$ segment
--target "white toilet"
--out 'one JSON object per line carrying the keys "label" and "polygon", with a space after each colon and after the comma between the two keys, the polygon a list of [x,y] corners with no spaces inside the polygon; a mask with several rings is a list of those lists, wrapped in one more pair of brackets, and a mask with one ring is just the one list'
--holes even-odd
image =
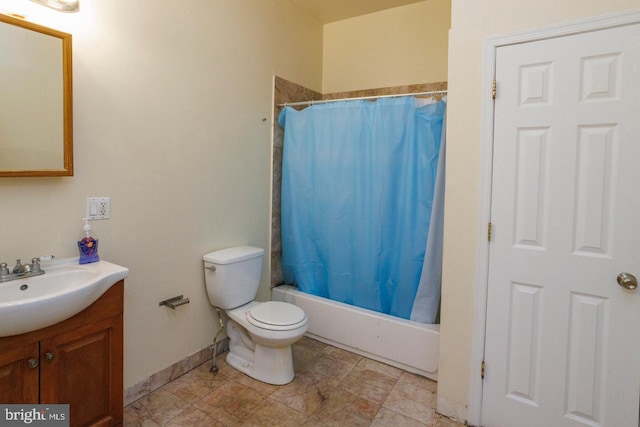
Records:
{"label": "white toilet", "polygon": [[260,248],[242,246],[219,250],[204,255],[205,281],[209,300],[213,306],[224,309],[229,319],[226,328],[230,343],[230,350],[226,358],[227,362],[236,369],[258,380],[271,384],[280,385],[289,383],[294,377],[291,345],[302,337],[307,329],[307,316],[302,309],[292,304],[274,301],[264,302],[253,301],[259,286],[264,250]]}

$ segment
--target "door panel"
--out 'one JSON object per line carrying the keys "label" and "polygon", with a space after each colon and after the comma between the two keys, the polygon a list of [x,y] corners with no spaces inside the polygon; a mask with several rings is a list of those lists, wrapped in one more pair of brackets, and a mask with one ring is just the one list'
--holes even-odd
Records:
{"label": "door panel", "polygon": [[41,375],[41,403],[62,402],[70,404],[70,426],[103,425],[113,425],[114,421],[111,410],[113,394],[112,389],[114,373],[112,369],[114,336],[118,319],[106,319],[43,341],[41,345],[41,358],[42,362]]}
{"label": "door panel", "polygon": [[26,345],[13,348],[4,348],[0,349],[0,403],[5,404],[34,404],[39,403],[39,350],[38,343],[31,343]]}
{"label": "door panel", "polygon": [[640,297],[637,291],[619,287],[615,277],[624,271],[640,276],[640,176],[637,171],[640,160],[640,24],[619,27],[498,48],[496,59],[497,98],[495,103],[493,176],[491,218],[493,234],[490,250],[482,420],[484,426],[638,426],[640,391],[640,332]]}

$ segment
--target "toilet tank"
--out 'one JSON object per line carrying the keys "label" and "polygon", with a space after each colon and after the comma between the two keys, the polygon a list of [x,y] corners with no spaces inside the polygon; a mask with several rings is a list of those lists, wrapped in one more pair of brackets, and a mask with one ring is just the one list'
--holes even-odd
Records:
{"label": "toilet tank", "polygon": [[260,282],[264,249],[248,246],[242,246],[223,249],[209,253],[203,256],[206,287],[210,303],[215,306],[224,309],[232,309],[253,301],[256,295]]}

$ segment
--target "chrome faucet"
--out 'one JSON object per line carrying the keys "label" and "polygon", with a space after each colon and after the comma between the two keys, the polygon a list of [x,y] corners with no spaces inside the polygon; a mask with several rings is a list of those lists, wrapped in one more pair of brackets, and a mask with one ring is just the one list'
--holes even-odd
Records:
{"label": "chrome faucet", "polygon": [[17,259],[16,261],[16,265],[14,267],[12,271],[13,274],[25,274],[30,272],[31,270],[30,265],[24,265],[21,263],[21,259]]}
{"label": "chrome faucet", "polygon": [[32,258],[32,262],[30,266],[32,274],[33,273],[35,273],[43,270],[41,270],[40,262],[40,258]]}
{"label": "chrome faucet", "polygon": [[[10,270],[6,262],[0,263],[0,283],[44,274],[46,272],[40,267],[41,257],[31,259],[31,264],[22,264],[21,259],[17,259],[14,267]],[[54,259],[53,255],[45,257],[48,259]]]}

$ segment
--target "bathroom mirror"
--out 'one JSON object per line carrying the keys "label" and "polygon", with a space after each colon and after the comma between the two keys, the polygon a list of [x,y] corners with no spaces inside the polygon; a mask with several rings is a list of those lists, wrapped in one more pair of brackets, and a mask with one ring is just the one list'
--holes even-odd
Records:
{"label": "bathroom mirror", "polygon": [[73,176],[72,73],[71,35],[0,13],[0,100],[0,177],[43,176]]}

